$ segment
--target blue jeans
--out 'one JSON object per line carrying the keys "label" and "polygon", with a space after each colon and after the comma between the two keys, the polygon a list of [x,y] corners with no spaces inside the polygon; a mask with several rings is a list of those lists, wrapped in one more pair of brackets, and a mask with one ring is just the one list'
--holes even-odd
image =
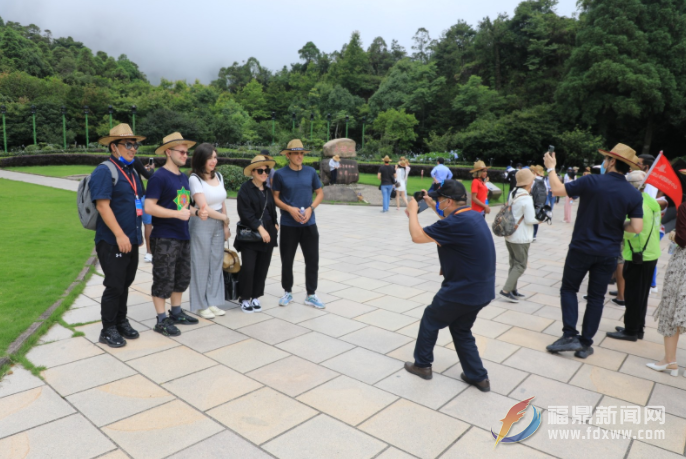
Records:
{"label": "blue jeans", "polygon": [[563,333],[565,337],[578,336],[577,325],[579,309],[577,294],[587,272],[589,276],[588,287],[588,298],[583,320],[580,341],[585,347],[593,344],[593,337],[598,329],[602,314],[605,294],[606,294],[608,284],[617,265],[617,256],[597,256],[584,253],[570,248],[565,262],[560,292],[563,324]]}
{"label": "blue jeans", "polygon": [[555,203],[555,198],[552,193],[553,192],[548,192],[545,204],[546,205],[550,206],[551,211],[552,211]]}
{"label": "blue jeans", "polygon": [[414,353],[415,365],[419,367],[431,367],[433,360],[433,349],[436,343],[439,329],[449,327],[460,363],[467,378],[477,382],[485,380],[488,376],[487,371],[483,366],[471,329],[479,311],[486,305],[474,306],[442,301],[435,296],[432,303],[425,309],[421,321]]}
{"label": "blue jeans", "polygon": [[383,211],[388,211],[389,209],[391,194],[394,187],[393,185],[381,185],[381,189],[383,198]]}

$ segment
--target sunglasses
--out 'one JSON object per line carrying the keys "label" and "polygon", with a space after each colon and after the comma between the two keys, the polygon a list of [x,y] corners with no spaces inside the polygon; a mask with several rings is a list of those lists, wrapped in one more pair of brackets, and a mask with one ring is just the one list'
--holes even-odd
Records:
{"label": "sunglasses", "polygon": [[184,151],[173,149],[169,149],[172,151],[174,151],[179,153],[183,156],[184,155],[188,155],[188,151]]}
{"label": "sunglasses", "polygon": [[259,175],[264,174],[269,174],[271,169],[269,168],[263,168],[265,169],[259,168],[254,169]]}
{"label": "sunglasses", "polygon": [[141,145],[140,143],[136,142],[126,142],[124,143],[117,143],[117,145],[123,146],[128,150],[138,150]]}

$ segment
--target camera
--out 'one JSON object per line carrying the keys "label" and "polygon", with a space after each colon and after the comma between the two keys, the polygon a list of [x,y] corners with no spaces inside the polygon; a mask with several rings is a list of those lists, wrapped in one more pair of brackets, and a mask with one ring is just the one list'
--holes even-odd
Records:
{"label": "camera", "polygon": [[422,202],[425,195],[425,192],[423,191],[416,191],[413,196],[416,201],[418,202]]}

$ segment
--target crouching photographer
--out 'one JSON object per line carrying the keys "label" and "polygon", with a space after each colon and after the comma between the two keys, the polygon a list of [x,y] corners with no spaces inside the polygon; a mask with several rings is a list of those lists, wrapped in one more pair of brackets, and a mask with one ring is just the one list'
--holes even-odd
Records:
{"label": "crouching photographer", "polygon": [[[415,198],[408,203],[409,230],[413,243],[433,243],[437,246],[441,273],[444,278],[440,289],[429,306],[425,309],[421,322],[414,353],[414,362],[405,362],[405,370],[424,379],[432,379],[433,350],[440,329],[449,327],[460,363],[464,371],[460,378],[484,392],[491,390],[487,372],[482,363],[471,330],[479,311],[493,300],[495,295],[495,249],[491,232],[481,214],[472,210],[467,204],[467,194],[463,184],[453,180],[445,180],[439,188],[429,193],[415,194]],[[442,218],[430,226],[422,228],[418,220],[419,206],[417,198],[421,199]]]}

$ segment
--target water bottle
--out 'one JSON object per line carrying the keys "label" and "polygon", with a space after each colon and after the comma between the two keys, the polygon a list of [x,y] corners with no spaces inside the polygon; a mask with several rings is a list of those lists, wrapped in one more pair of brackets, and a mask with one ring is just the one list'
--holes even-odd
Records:
{"label": "water bottle", "polygon": [[673,255],[676,250],[677,246],[677,244],[676,243],[672,241],[670,244],[668,251],[669,256],[670,255]]}
{"label": "water bottle", "polygon": [[[300,209],[300,213],[304,218],[305,214],[305,210],[304,207],[301,207]],[[304,222],[301,222],[301,224],[304,224]]]}

